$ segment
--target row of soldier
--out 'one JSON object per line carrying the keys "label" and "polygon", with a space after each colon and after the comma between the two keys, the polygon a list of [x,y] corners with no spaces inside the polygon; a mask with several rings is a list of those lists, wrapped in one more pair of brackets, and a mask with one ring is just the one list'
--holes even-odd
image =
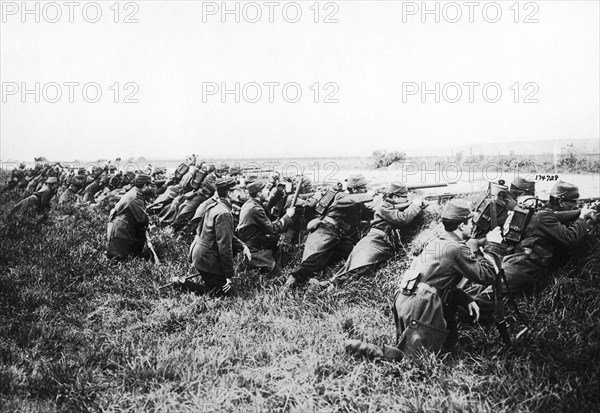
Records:
{"label": "row of soldier", "polygon": [[[329,280],[317,283],[330,291],[342,285],[347,279],[375,275],[378,268],[392,257],[397,247],[398,230],[407,225],[428,206],[420,199],[409,200],[407,186],[391,182],[384,196],[378,197],[367,191],[367,181],[363,175],[349,176],[345,190],[319,191],[300,198],[292,205],[291,188],[276,179],[269,181],[258,179],[241,186],[234,171],[217,172],[210,165],[193,163],[160,186],[162,194],[146,208],[146,200],[157,192],[151,175],[137,174],[131,182],[131,187],[120,199],[110,214],[108,256],[117,259],[141,255],[151,214],[158,216],[158,222],[175,222],[174,229],[192,228],[195,234],[190,250],[191,276],[175,277],[172,281],[177,287],[215,295],[231,294],[235,274],[234,255],[242,252],[249,266],[280,275],[277,245],[290,243],[290,239],[278,239],[279,234],[287,234],[294,225],[297,208],[312,211],[315,217],[307,225],[308,232],[300,264],[292,270],[284,285],[285,290],[296,288],[335,262],[343,262],[343,266]],[[348,340],[347,349],[366,355],[397,359],[422,348],[434,350],[452,349],[458,339],[456,313],[461,307],[476,320],[483,313],[490,319],[498,295],[519,295],[543,286],[560,250],[576,247],[591,230],[597,219],[594,209],[578,208],[579,193],[576,186],[560,181],[551,190],[549,200],[543,204],[535,197],[534,183],[519,178],[509,186],[495,184],[474,210],[466,200],[450,200],[442,209],[443,232],[429,243],[402,277],[393,308],[398,336],[396,345],[380,347],[357,341]],[[503,282],[497,283],[500,270],[505,274]],[[366,223],[368,231],[361,239]],[[238,212],[234,214],[236,205],[241,205]],[[518,218],[525,210],[525,219]]]}

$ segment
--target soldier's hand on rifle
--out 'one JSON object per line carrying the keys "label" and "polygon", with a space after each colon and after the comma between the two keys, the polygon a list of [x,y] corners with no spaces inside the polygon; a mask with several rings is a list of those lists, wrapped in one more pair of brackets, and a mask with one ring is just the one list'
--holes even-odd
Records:
{"label": "soldier's hand on rifle", "polygon": [[250,262],[252,257],[251,253],[247,245],[244,245],[243,248],[243,254],[245,258],[248,262]]}
{"label": "soldier's hand on rifle", "polygon": [[593,209],[587,208],[582,208],[581,210],[580,217],[585,220],[590,220],[594,222],[596,222],[598,218],[597,216],[597,212]]}
{"label": "soldier's hand on rifle", "polygon": [[478,322],[480,314],[480,309],[477,303],[473,301],[474,302],[469,303],[467,307],[467,308],[469,312],[469,316],[474,317],[474,322]]}
{"label": "soldier's hand on rifle", "polygon": [[291,207],[286,210],[286,216],[287,214],[290,218],[294,217],[295,213],[295,207]]}
{"label": "soldier's hand on rifle", "polygon": [[416,198],[411,202],[415,205],[421,209],[422,209],[426,208],[429,204],[429,203],[421,198]]}
{"label": "soldier's hand on rifle", "polygon": [[229,278],[226,279],[226,284],[222,287],[222,291],[225,293],[226,293],[231,290],[232,286],[232,280]]}
{"label": "soldier's hand on rifle", "polygon": [[495,228],[486,235],[486,238],[488,242],[492,242],[500,244],[503,240],[501,229],[498,225],[496,228]]}

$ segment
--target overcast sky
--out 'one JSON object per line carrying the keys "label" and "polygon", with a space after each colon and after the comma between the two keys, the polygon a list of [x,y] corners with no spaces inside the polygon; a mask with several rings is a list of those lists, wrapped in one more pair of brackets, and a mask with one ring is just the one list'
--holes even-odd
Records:
{"label": "overcast sky", "polygon": [[[192,152],[208,157],[249,157],[275,155],[367,155],[379,148],[408,151],[415,148],[540,139],[599,139],[599,37],[599,1],[551,1],[478,3],[472,8],[464,3],[427,2],[428,8],[439,11],[439,24],[434,13],[423,15],[420,2],[382,1],[291,2],[227,2],[227,7],[240,13],[223,15],[222,2],[165,1],[107,2],[77,2],[73,9],[63,3],[27,2],[31,13],[25,15],[21,2],[3,2],[0,33],[2,98],[0,113],[0,158],[32,160],[33,156],[44,156],[52,160],[83,160],[136,156],[177,160]],[[233,91],[239,82],[239,104],[234,93],[221,96],[222,85]],[[37,81],[40,103],[35,102]],[[435,103],[437,81],[440,101]],[[422,96],[423,86],[433,92]],[[98,88],[102,94],[94,104]]]}

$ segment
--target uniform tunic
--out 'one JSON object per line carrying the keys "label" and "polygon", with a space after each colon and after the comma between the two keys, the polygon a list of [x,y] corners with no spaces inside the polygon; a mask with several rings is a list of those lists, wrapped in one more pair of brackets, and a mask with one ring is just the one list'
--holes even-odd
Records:
{"label": "uniform tunic", "polygon": [[11,213],[16,212],[24,212],[31,208],[38,213],[43,213],[47,212],[50,208],[50,203],[54,195],[54,191],[45,183],[40,190],[16,204]]}
{"label": "uniform tunic", "polygon": [[230,200],[221,197],[219,200],[208,207],[202,223],[202,228],[195,238],[190,248],[190,260],[192,264],[200,273],[207,287],[212,290],[222,287],[226,282],[226,278],[233,278],[235,274],[233,261],[234,255],[243,250],[243,243],[234,236],[234,226]]}
{"label": "uniform tunic", "polygon": [[108,250],[107,254],[109,258],[123,259],[130,255],[138,256],[142,253],[146,239],[145,231],[149,222],[149,218],[145,210],[144,197],[141,189],[134,186],[121,198],[111,212],[108,227]]}
{"label": "uniform tunic", "polygon": [[348,257],[358,239],[360,226],[368,211],[364,203],[372,201],[373,196],[367,193],[351,194],[339,192],[335,196],[332,204],[327,212],[325,217],[318,222],[316,227],[309,234],[306,241],[301,264],[291,273],[297,281],[302,281],[321,270],[330,262]]}
{"label": "uniform tunic", "polygon": [[332,279],[331,282],[341,283],[348,277],[348,273],[361,268],[361,275],[374,275],[375,269],[377,264],[387,261],[394,253],[395,245],[392,239],[394,230],[402,226],[410,223],[421,211],[420,207],[412,203],[403,209],[399,209],[397,205],[388,200],[380,200],[375,209],[374,219],[370,223],[371,228],[368,234],[359,241],[353,249],[344,266]]}
{"label": "uniform tunic", "polygon": [[249,248],[252,254],[251,267],[260,268],[266,268],[272,271],[275,266],[275,260],[273,254],[273,248],[276,246],[278,237],[272,237],[281,233],[291,226],[293,220],[287,214],[273,222],[269,219],[265,210],[262,204],[254,198],[250,198],[244,204],[241,209],[237,232],[239,237]]}
{"label": "uniform tunic", "polygon": [[[476,283],[487,285],[492,284],[496,273],[494,264],[482,256],[473,254],[468,246],[454,232],[444,232],[438,238],[427,245],[419,257],[414,260],[409,271],[413,274],[419,274],[420,286],[412,291],[398,290],[393,307],[398,338],[398,347],[408,355],[425,347],[435,352],[441,349],[447,337],[449,323],[451,329],[455,329],[453,313],[445,314],[444,305],[461,305],[466,307],[472,299],[462,291],[455,288],[463,276]],[[504,247],[495,243],[486,243],[485,250],[499,266]]]}
{"label": "uniform tunic", "polygon": [[557,252],[577,246],[592,228],[583,219],[579,218],[569,225],[562,224],[554,211],[549,208],[544,208],[534,213],[526,229],[523,239],[516,247],[514,253],[506,256],[502,262],[508,284],[508,291],[504,285],[505,292],[517,293],[528,292],[535,286],[541,287],[547,280],[547,270],[557,257]]}

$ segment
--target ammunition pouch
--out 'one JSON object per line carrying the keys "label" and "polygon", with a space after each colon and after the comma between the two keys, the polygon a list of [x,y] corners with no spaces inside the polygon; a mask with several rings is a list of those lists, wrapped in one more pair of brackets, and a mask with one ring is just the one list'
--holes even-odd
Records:
{"label": "ammunition pouch", "polygon": [[317,202],[315,209],[318,214],[322,216],[325,216],[328,210],[332,204],[335,198],[336,193],[338,192],[328,189],[326,192]]}
{"label": "ammunition pouch", "polygon": [[534,212],[533,209],[516,206],[511,216],[507,220],[505,224],[505,232],[504,236],[506,241],[512,243],[517,243],[521,241],[525,233],[528,224]]}
{"label": "ammunition pouch", "polygon": [[194,191],[199,190],[200,186],[206,177],[208,173],[205,171],[201,169],[199,169],[191,180],[190,185]]}
{"label": "ammunition pouch", "polygon": [[189,167],[187,164],[183,163],[181,163],[176,169],[174,173],[175,178],[178,180],[179,180],[188,172],[189,168]]}

